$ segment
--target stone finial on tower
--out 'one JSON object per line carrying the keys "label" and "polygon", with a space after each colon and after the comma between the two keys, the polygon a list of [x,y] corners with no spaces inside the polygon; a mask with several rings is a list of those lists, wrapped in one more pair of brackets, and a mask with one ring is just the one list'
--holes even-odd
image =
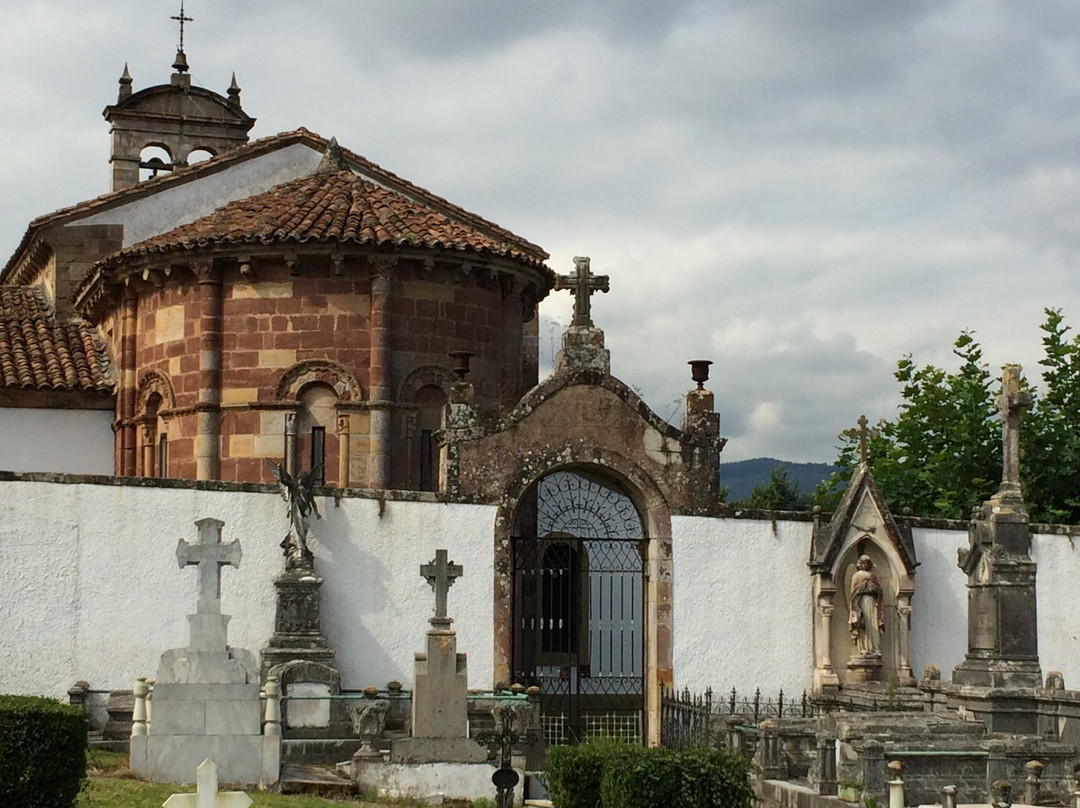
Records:
{"label": "stone finial on tower", "polygon": [[241,102],[240,98],[241,90],[237,82],[235,71],[232,74],[231,84],[227,90],[228,102],[231,105],[240,108],[241,106]]}
{"label": "stone finial on tower", "polygon": [[123,73],[119,80],[119,84],[118,103],[131,96],[132,92],[133,79],[129,72],[128,63],[125,62]]}

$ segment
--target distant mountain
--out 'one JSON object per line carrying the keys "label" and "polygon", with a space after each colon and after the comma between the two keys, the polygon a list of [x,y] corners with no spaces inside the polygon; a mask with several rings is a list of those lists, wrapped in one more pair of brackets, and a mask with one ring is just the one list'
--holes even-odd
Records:
{"label": "distant mountain", "polygon": [[720,485],[728,487],[727,502],[745,499],[758,483],[768,483],[770,472],[778,465],[783,465],[787,472],[789,479],[798,484],[800,493],[811,494],[819,482],[829,477],[835,469],[833,465],[825,463],[799,463],[771,458],[756,458],[726,463],[722,461],[719,468]]}

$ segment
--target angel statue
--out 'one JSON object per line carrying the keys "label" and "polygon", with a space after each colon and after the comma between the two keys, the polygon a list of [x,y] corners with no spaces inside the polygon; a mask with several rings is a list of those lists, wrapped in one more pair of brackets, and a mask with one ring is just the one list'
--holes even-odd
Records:
{"label": "angel statue", "polygon": [[285,551],[287,570],[314,570],[314,559],[307,542],[308,529],[310,515],[313,511],[316,518],[321,518],[313,491],[317,479],[321,471],[321,464],[308,471],[301,471],[294,478],[286,469],[272,461],[266,461],[281,489],[282,498],[288,503],[289,511],[290,530],[280,545]]}

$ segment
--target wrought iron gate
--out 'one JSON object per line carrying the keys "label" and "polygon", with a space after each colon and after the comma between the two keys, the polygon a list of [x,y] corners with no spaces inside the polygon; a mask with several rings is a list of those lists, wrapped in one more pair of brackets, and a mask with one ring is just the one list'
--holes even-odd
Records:
{"label": "wrought iron gate", "polygon": [[629,742],[640,742],[644,736],[645,587],[644,564],[646,545],[638,515],[626,495],[596,480],[564,471],[542,479],[536,490],[535,509],[527,507],[518,527],[537,527],[533,535],[518,535],[514,541],[513,657],[515,680],[542,687],[541,711],[546,743],[557,744],[593,737],[610,737]]}

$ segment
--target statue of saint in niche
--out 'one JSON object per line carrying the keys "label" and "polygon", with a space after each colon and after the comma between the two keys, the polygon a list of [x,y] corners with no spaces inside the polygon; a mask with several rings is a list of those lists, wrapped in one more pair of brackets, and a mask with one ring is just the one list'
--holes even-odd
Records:
{"label": "statue of saint in niche", "polygon": [[871,571],[873,566],[870,557],[864,554],[859,556],[856,565],[857,569],[852,578],[849,605],[849,626],[856,653],[861,656],[880,656],[880,637],[885,628],[883,591],[877,576]]}

